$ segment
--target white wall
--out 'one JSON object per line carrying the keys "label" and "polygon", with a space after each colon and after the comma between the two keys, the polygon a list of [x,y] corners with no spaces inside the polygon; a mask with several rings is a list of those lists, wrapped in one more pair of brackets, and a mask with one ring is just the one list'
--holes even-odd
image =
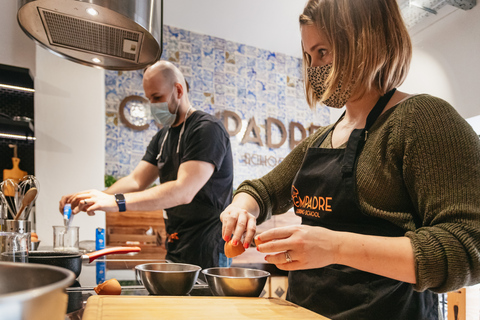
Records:
{"label": "white wall", "polygon": [[[37,46],[36,63],[37,69],[35,83],[35,132],[37,139],[35,143],[35,170],[41,186],[37,202],[37,231],[42,246],[47,245],[51,246],[53,241],[52,225],[63,225],[63,219],[59,211],[59,201],[62,195],[92,188],[104,190],[105,146],[105,107],[104,74],[103,70],[88,67],[65,60]],[[80,226],[80,240],[95,240],[95,227],[105,228],[105,213],[99,213],[94,217],[89,217],[84,212],[75,216],[72,225]]]}
{"label": "white wall", "polygon": [[301,42],[298,19],[307,0],[201,0],[164,0],[164,24],[217,37],[271,51],[298,57],[302,57],[301,48]]}
{"label": "white wall", "polygon": [[33,41],[29,39],[19,26],[16,19],[17,7],[17,1],[10,1],[2,1],[0,16],[0,64],[10,65],[30,69],[32,77],[35,75],[35,45]]}
{"label": "white wall", "polygon": [[478,116],[477,116],[465,119],[467,120],[467,121],[472,127],[479,136],[480,134],[480,115]]}
{"label": "white wall", "polygon": [[469,11],[447,9],[451,13],[424,29],[413,35],[412,40],[414,45],[412,65],[407,79],[400,89],[412,93],[428,93],[444,99],[453,105],[465,119],[480,114],[480,100],[477,95],[480,88],[480,61],[477,56],[480,51],[480,4]]}
{"label": "white wall", "polygon": [[[16,66],[30,69],[35,85],[35,132],[37,139],[35,145],[35,170],[41,186],[36,205],[37,224],[36,230],[40,237],[42,246],[51,246],[53,241],[52,225],[61,225],[63,221],[58,209],[58,202],[63,194],[90,188],[104,189],[104,168],[105,112],[104,71],[79,65],[60,58],[37,46],[20,28],[16,19],[17,1],[3,0],[0,14],[0,64]],[[73,225],[80,226],[80,240],[95,239],[95,227],[105,227],[104,213],[100,213],[95,217],[88,217],[84,213],[75,217]]]}

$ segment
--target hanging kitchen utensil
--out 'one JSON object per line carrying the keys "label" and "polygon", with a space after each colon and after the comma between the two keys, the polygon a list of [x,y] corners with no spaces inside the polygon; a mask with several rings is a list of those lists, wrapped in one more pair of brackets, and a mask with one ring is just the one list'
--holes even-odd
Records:
{"label": "hanging kitchen utensil", "polygon": [[[4,200],[4,197],[3,192],[0,191],[0,219],[5,220],[9,219],[8,218],[8,211],[7,207],[6,200]],[[0,230],[2,229],[0,225]]]}
{"label": "hanging kitchen utensil", "polygon": [[4,187],[10,180],[6,180],[0,183],[0,200],[3,204],[6,209],[11,216],[12,220],[14,218],[16,210],[15,212],[14,209],[15,211],[14,205],[12,210],[12,206],[5,196],[4,193]]}
{"label": "hanging kitchen utensil", "polygon": [[[18,183],[26,174],[27,176],[27,172],[20,169],[19,166],[20,160],[17,156],[17,145],[10,144],[9,147],[14,149],[14,156],[12,159],[13,166],[12,169],[4,169],[3,174],[3,180],[12,179]],[[6,186],[8,187],[3,190],[5,196],[15,197],[15,189],[10,186]]]}
{"label": "hanging kitchen utensil", "polygon": [[19,183],[17,189],[15,200],[15,207],[18,213],[22,205],[25,194],[31,189],[36,188],[36,195],[34,199],[30,203],[30,204],[25,207],[23,215],[25,219],[28,219],[31,210],[40,191],[40,185],[38,181],[35,176],[31,175],[26,175],[28,176],[23,177]]}
{"label": "hanging kitchen utensil", "polygon": [[37,195],[37,189],[35,188],[30,188],[25,194],[22,200],[22,205],[20,209],[17,213],[14,220],[18,220],[26,207],[29,205],[36,199]]}

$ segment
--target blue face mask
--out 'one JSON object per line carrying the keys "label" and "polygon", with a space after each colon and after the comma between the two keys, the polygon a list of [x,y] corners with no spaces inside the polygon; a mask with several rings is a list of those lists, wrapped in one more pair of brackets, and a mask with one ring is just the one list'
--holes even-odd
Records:
{"label": "blue face mask", "polygon": [[177,114],[179,106],[179,104],[178,103],[174,114],[170,113],[167,102],[162,102],[160,103],[151,103],[150,105],[151,113],[154,118],[157,122],[165,127],[170,127],[175,121]]}

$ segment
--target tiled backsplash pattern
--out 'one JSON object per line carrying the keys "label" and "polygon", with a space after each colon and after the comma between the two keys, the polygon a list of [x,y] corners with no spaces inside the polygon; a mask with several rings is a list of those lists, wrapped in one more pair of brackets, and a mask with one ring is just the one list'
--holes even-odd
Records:
{"label": "tiled backsplash pattern", "polygon": [[[328,125],[330,116],[328,108],[320,107],[315,111],[310,110],[305,100],[302,76],[301,59],[222,39],[164,25],[164,39],[162,59],[171,61],[182,71],[190,85],[189,98],[194,108],[213,114],[226,110],[234,112],[242,118],[242,128],[238,134],[231,137],[232,150],[234,157],[234,189],[244,180],[260,177],[266,173],[290,151],[288,140],[280,147],[275,149],[266,147],[266,118],[271,117],[283,122],[288,136],[289,122],[299,122],[307,131],[311,124],[318,125]],[[130,173],[142,158],[149,142],[158,129],[153,120],[149,120],[149,129],[141,131],[133,131],[118,120],[118,109],[121,101],[126,97],[132,95],[144,96],[142,85],[142,70],[127,72],[106,71],[106,173],[117,177],[122,177]],[[253,117],[260,130],[260,137],[264,146],[251,142],[243,144],[241,142],[249,121]],[[275,124],[272,128],[272,140],[275,144],[281,140],[281,131]],[[294,134],[296,140],[300,140],[301,134],[297,129]]]}

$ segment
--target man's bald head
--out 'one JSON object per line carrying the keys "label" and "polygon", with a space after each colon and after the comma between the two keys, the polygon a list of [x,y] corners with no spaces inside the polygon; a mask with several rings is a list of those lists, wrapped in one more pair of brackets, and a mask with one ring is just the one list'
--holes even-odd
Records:
{"label": "man's bald head", "polygon": [[143,81],[150,81],[151,79],[160,77],[167,85],[172,86],[176,83],[181,84],[184,89],[187,89],[186,81],[183,75],[177,67],[171,63],[167,61],[161,60],[146,69],[144,75]]}
{"label": "man's bald head", "polygon": [[152,103],[162,103],[167,102],[170,113],[177,114],[177,116],[173,126],[180,124],[184,121],[186,112],[191,107],[188,97],[188,88],[184,77],[178,68],[168,61],[159,61],[145,70],[143,78],[143,86],[146,98]]}

